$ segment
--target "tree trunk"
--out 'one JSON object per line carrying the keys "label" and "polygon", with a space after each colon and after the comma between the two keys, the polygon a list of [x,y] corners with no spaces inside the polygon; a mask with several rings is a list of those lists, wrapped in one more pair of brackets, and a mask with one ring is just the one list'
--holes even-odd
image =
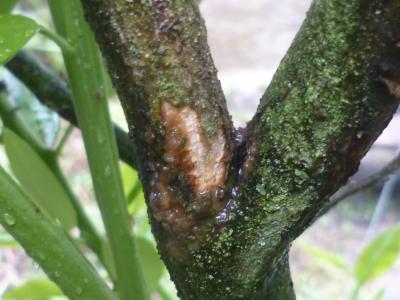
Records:
{"label": "tree trunk", "polygon": [[292,241],[308,227],[329,198],[356,170],[360,160],[391,118],[397,106],[400,93],[400,68],[400,0],[315,0],[302,27],[262,99],[256,114],[245,130],[234,131],[207,44],[206,31],[195,0],[83,0],[87,18],[93,29],[106,59],[128,121],[131,136],[136,147],[136,159],[148,206],[153,232],[157,240],[159,250],[182,299],[295,299],[288,263],[288,250]]}

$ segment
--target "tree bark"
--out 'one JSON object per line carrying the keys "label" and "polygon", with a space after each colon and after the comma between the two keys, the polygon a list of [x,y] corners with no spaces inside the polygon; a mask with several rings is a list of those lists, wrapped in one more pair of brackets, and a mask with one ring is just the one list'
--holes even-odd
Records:
{"label": "tree bark", "polygon": [[261,288],[255,294],[253,298],[261,300],[266,298],[271,299],[277,299],[292,300],[296,299],[291,278],[289,263],[289,257],[288,252],[284,252],[274,271],[270,275],[266,277]]}
{"label": "tree bark", "polygon": [[234,130],[227,111],[224,98],[209,51],[204,24],[195,1],[171,0],[136,1],[132,0],[83,0],[86,14],[108,63],[113,80],[124,108],[137,153],[137,164],[148,205],[153,232],[157,240],[159,250],[182,299],[295,299],[287,259],[290,243],[309,226],[329,198],[356,170],[360,160],[391,118],[397,106],[400,94],[400,68],[400,0],[315,0],[302,27],[262,99],[256,114],[245,130]]}

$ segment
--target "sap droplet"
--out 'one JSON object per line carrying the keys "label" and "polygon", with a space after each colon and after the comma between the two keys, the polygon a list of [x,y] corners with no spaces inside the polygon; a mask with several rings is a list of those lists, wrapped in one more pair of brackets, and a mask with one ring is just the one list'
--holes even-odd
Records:
{"label": "sap droplet", "polygon": [[13,215],[9,213],[5,213],[3,216],[5,223],[10,226],[14,226],[16,224],[16,220],[14,216]]}

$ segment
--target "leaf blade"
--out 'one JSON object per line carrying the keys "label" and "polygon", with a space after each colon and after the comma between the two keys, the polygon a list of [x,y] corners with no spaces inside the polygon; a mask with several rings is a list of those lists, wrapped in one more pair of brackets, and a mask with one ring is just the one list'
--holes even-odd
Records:
{"label": "leaf blade", "polygon": [[3,138],[6,152],[13,171],[21,185],[31,196],[35,203],[51,216],[59,220],[67,230],[77,225],[77,217],[74,209],[66,192],[59,181],[38,154],[23,140],[16,134],[8,128],[3,128]]}
{"label": "leaf blade", "polygon": [[59,296],[63,296],[63,294],[59,288],[51,281],[46,279],[33,279],[25,283],[6,292],[3,297],[4,300],[32,300],[47,299],[50,297]]}
{"label": "leaf blade", "polygon": [[354,272],[355,278],[361,285],[378,276],[390,269],[400,255],[400,226],[395,226],[386,230],[369,243],[362,251],[358,257],[355,265]]}
{"label": "leaf blade", "polygon": [[60,118],[57,113],[56,113],[41,103],[31,91],[18,79],[10,72],[6,68],[3,73],[3,80],[7,88],[7,98],[15,109],[15,114],[20,117],[21,121],[25,125],[27,130],[34,136],[34,139],[44,146],[49,148],[53,146],[57,138],[60,128]]}
{"label": "leaf blade", "polygon": [[151,242],[146,239],[142,237],[138,237],[136,240],[138,252],[140,256],[140,260],[141,260],[144,272],[145,279],[149,290],[152,291],[156,290],[156,289],[164,271],[164,266],[155,248]]}
{"label": "leaf blade", "polygon": [[0,15],[0,65],[4,64],[7,61],[17,53],[19,49],[23,47],[38,31],[39,27],[35,21],[29,18],[23,16],[17,15]]}

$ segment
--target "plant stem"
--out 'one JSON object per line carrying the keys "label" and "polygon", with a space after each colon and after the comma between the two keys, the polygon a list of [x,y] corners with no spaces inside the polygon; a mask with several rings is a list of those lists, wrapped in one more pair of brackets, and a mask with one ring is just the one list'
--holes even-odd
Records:
{"label": "plant stem", "polygon": [[102,254],[102,239],[98,232],[85,212],[82,206],[76,196],[73,192],[60,168],[58,161],[58,154],[51,150],[46,148],[40,143],[37,140],[21,118],[17,114],[13,113],[14,109],[12,104],[10,103],[5,95],[0,94],[0,116],[4,124],[15,132],[29,144],[33,149],[42,159],[57,178],[64,188],[77,214],[78,222],[78,226],[81,232],[83,238],[87,244],[98,256],[101,261],[105,264]]}
{"label": "plant stem", "polygon": [[134,300],[149,299],[143,277],[132,234],[132,228],[127,209],[127,204],[124,195],[118,161],[116,144],[108,109],[107,97],[105,91],[105,81],[102,60],[95,40],[83,17],[82,7],[78,0],[66,1],[50,0],[49,4],[57,32],[69,41],[76,50],[75,54],[71,56],[68,52],[63,52],[72,92],[77,119],[81,129],[91,171],[95,193],[110,242],[117,273],[118,282],[116,287],[121,300]]}
{"label": "plant stem", "polygon": [[28,253],[43,269],[49,277],[56,283],[70,299],[82,300],[86,299],[107,300],[116,300],[115,296],[98,275],[95,270],[61,227],[57,225],[44,215],[39,210],[21,189],[0,166],[0,222],[5,228],[24,248]]}
{"label": "plant stem", "polygon": [[97,256],[104,266],[108,272],[111,278],[114,279],[107,263],[104,257],[102,249],[103,239],[90,219],[87,215],[75,194],[72,190],[65,177],[61,169],[57,160],[58,156],[56,153],[52,152],[52,158],[49,158],[47,164],[64,188],[69,197],[74,208],[76,212],[78,221],[78,225],[80,232],[81,237],[87,245]]}
{"label": "plant stem", "polygon": [[49,30],[43,26],[39,25],[39,32],[51,40],[59,46],[62,51],[67,53],[70,55],[72,55],[73,54],[75,50],[64,38],[57,34]]}
{"label": "plant stem", "polygon": [[[38,62],[36,58],[26,52],[20,52],[6,64],[6,67],[28,87],[42,103],[59,114],[62,117],[77,127],[76,115],[73,108],[72,97],[71,93],[64,81],[46,67]],[[117,141],[120,159],[136,169],[135,164],[136,151],[126,133],[122,128],[114,123],[114,130]]]}
{"label": "plant stem", "polygon": [[73,131],[75,127],[74,126],[70,124],[66,129],[64,133],[55,150],[55,154],[58,156],[60,155],[65,145]]}

